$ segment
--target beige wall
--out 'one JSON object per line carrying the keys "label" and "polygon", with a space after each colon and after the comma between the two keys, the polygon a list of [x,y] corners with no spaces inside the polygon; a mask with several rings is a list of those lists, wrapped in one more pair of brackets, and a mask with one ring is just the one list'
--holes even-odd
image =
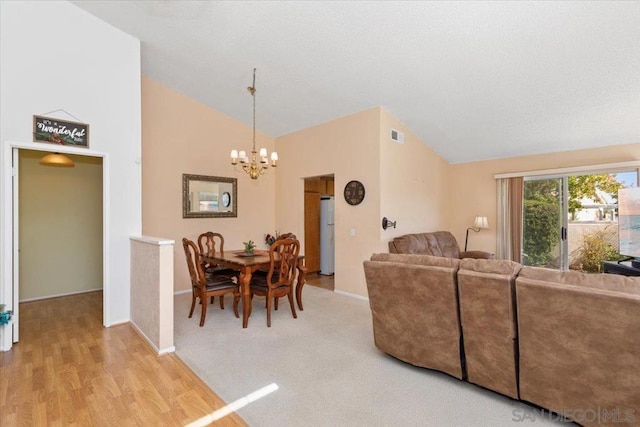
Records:
{"label": "beige wall", "polygon": [[[243,172],[236,172],[230,162],[229,154],[232,149],[250,151],[252,143],[252,128],[143,76],[142,83],[142,210],[143,234],[175,240],[174,257],[174,282],[176,291],[190,289],[190,285],[181,238],[187,237],[193,240],[204,231],[216,231],[225,235],[225,249],[242,248],[242,242],[250,239],[261,245],[265,234],[275,231],[275,178],[278,170],[272,170],[257,180],[252,180]],[[183,173],[229,177],[238,177],[238,218],[182,219],[182,177]],[[257,132],[257,148],[266,147],[271,153],[275,140]],[[238,97],[246,97],[247,109],[251,108],[251,98],[243,88],[239,88]]]}
{"label": "beige wall", "polygon": [[75,163],[75,168],[61,168],[41,166],[38,161],[47,153],[27,150],[19,150],[19,246],[20,250],[19,265],[19,292],[21,301],[103,288],[102,250],[103,246],[102,158],[68,155]]}
{"label": "beige wall", "polygon": [[[412,232],[449,229],[449,165],[384,108],[377,107],[275,139],[281,160],[278,177],[276,218],[278,230],[295,232],[299,236],[304,236],[304,195],[303,178],[331,174],[335,175],[335,290],[363,296],[367,295],[362,262],[376,252],[388,252],[388,242],[392,237]],[[344,201],[343,188],[352,179],[360,180],[365,186],[366,192],[365,200],[359,206],[350,206]],[[391,142],[389,136],[391,127],[405,133],[404,145]],[[383,231],[381,225],[383,215],[398,222],[397,228]],[[355,229],[356,235],[350,236],[351,229]]]}
{"label": "beige wall", "polygon": [[[264,233],[293,232],[304,242],[304,178],[333,174],[335,178],[335,256],[335,289],[363,296],[367,294],[361,262],[375,252],[387,252],[387,242],[394,236],[421,231],[451,230],[463,247],[467,227],[472,226],[475,214],[488,216],[490,229],[469,235],[469,249],[496,251],[496,189],[495,174],[636,160],[640,158],[640,143],[594,149],[449,165],[405,126],[380,106],[273,139],[258,133],[258,147],[276,148],[280,156],[279,167],[253,182],[243,172],[235,172],[229,163],[230,149],[251,150],[251,128],[143,76],[143,234],[175,240],[175,289],[182,290],[190,287],[181,245],[181,237],[195,239],[202,231],[217,231],[225,235],[225,248],[240,248],[242,242],[251,239],[262,246]],[[238,177],[238,218],[204,219],[181,219],[181,173]],[[366,189],[365,201],[359,206],[349,206],[342,196],[345,184],[352,179],[363,181]],[[392,143],[389,138],[390,127],[405,132],[405,144]],[[383,215],[397,222],[397,228],[383,231],[380,226]]]}
{"label": "beige wall", "polygon": [[[371,109],[277,138],[276,142],[280,159],[277,179],[276,204],[277,229],[282,232],[293,232],[299,237],[304,249],[304,177],[334,174],[335,192],[335,290],[361,295],[366,295],[362,261],[382,248],[379,231],[380,211],[379,153],[379,134],[380,108]],[[358,206],[348,205],[343,196],[343,189],[349,180],[360,180],[365,186],[365,200]],[[356,236],[350,236],[350,229],[355,229]]]}
{"label": "beige wall", "polygon": [[488,217],[490,229],[481,231],[477,233],[470,232],[469,239],[469,250],[484,250],[495,252],[497,231],[496,232],[497,207],[495,174],[592,165],[629,161],[640,160],[640,143],[598,148],[512,158],[460,164],[455,164],[450,166],[452,208],[451,213],[451,230],[456,236],[461,245],[464,245],[465,232],[468,227],[473,226],[474,215],[484,215]]}
{"label": "beige wall", "polygon": [[[398,221],[395,229],[380,230],[382,240],[387,243],[394,237],[410,233],[443,230],[449,230],[450,203],[449,198],[449,164],[438,155],[390,113],[383,109],[381,113],[380,134],[380,165],[381,217],[385,216],[393,221]],[[404,133],[404,143],[400,144],[390,140],[390,132],[392,128]]]}

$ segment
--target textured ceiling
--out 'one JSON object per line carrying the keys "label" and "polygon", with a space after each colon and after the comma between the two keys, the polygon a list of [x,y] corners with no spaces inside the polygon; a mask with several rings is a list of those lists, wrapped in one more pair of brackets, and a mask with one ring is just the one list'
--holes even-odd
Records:
{"label": "textured ceiling", "polygon": [[251,125],[251,98],[245,88],[251,84],[253,66],[257,68],[257,129],[275,137],[379,105],[383,106],[450,163],[640,142],[640,2],[426,2],[308,1],[304,2],[148,1],[77,1],[73,3],[142,41],[142,73],[245,123]]}

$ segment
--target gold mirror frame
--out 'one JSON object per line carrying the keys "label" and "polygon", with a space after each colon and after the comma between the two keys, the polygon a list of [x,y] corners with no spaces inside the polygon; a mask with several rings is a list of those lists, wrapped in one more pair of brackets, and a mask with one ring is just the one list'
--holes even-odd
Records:
{"label": "gold mirror frame", "polygon": [[[183,218],[208,218],[237,217],[237,179],[233,178],[187,174],[183,174]],[[194,210],[191,208],[195,201],[193,193],[190,188],[196,186],[208,191],[198,191],[198,202],[199,206],[204,206],[203,210]],[[221,205],[222,195],[226,192],[230,193],[231,198],[229,206],[225,207]],[[208,184],[223,184],[224,191],[220,191],[220,186]],[[227,191],[229,186],[231,191]]]}

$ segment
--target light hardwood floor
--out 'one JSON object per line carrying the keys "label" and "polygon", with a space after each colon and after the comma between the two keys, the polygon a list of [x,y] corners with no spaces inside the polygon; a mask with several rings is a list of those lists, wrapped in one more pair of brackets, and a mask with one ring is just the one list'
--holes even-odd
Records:
{"label": "light hardwood floor", "polygon": [[321,275],[317,273],[310,273],[305,279],[305,285],[309,285],[329,290],[334,291],[334,275],[327,276],[329,275]]}
{"label": "light hardwood floor", "polygon": [[[161,426],[181,426],[196,421],[222,407],[226,404],[176,356],[171,354],[158,357],[128,323],[106,329],[102,325],[102,292],[91,293],[20,304],[20,324],[21,340],[8,352],[0,352],[0,426],[113,426],[120,425]],[[233,413],[215,422],[217,426],[245,426],[244,420]]]}

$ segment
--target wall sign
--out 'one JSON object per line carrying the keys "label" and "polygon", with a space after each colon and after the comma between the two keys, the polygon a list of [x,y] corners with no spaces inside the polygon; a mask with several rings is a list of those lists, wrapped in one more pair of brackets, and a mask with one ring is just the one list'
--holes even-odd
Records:
{"label": "wall sign", "polygon": [[66,121],[55,118],[51,118],[33,115],[33,133],[34,141],[88,148],[89,136],[89,124]]}

